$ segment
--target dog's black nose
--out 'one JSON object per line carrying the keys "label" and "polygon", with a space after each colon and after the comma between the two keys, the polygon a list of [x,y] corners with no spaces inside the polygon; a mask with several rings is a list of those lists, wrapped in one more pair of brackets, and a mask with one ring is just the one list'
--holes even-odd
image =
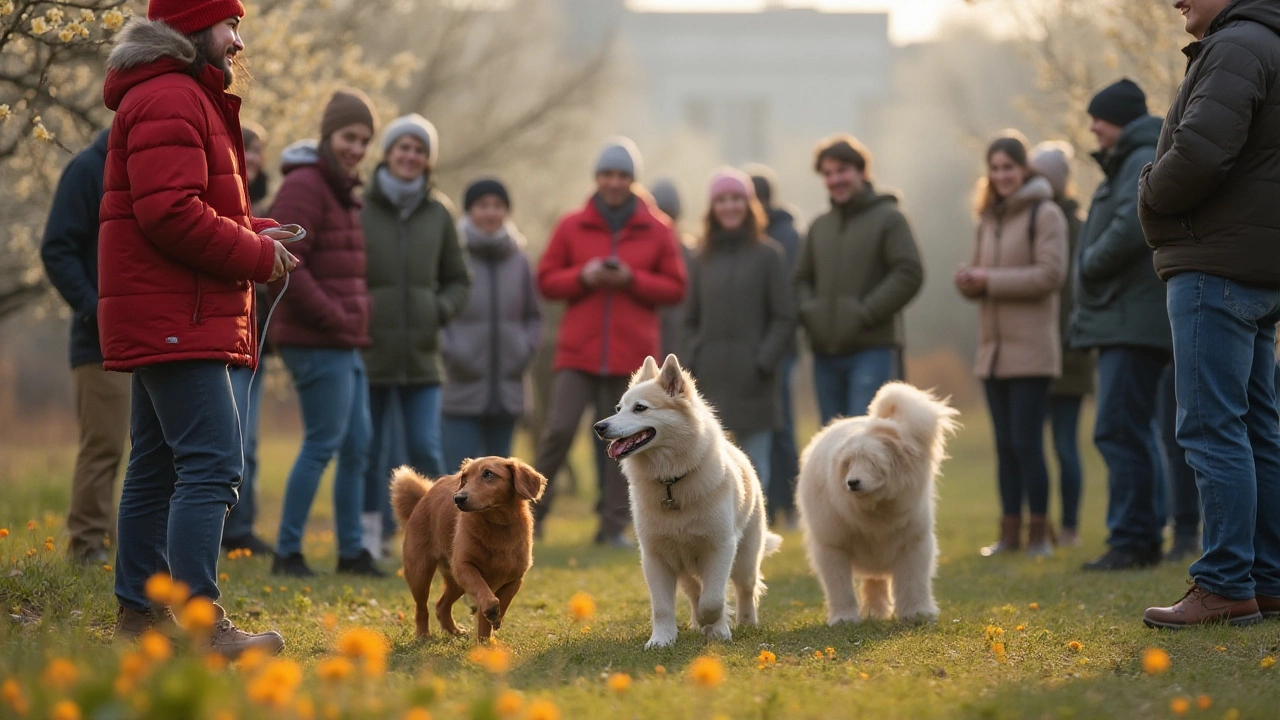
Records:
{"label": "dog's black nose", "polygon": [[597,435],[602,435],[607,431],[608,427],[608,421],[601,421],[594,424],[593,429]]}
{"label": "dog's black nose", "polygon": [[468,498],[468,496],[464,493],[459,493],[454,496],[454,502],[457,507],[462,508],[465,504]]}
{"label": "dog's black nose", "polygon": [[861,487],[862,483],[861,479],[855,479],[847,480],[847,485],[851,491],[859,491]]}

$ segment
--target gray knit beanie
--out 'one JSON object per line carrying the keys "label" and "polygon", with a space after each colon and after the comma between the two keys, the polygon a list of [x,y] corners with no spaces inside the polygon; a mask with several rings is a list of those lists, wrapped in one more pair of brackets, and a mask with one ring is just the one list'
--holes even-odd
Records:
{"label": "gray knit beanie", "polygon": [[1028,164],[1032,170],[1048,180],[1054,191],[1055,197],[1061,197],[1065,195],[1069,179],[1070,169],[1070,162],[1074,155],[1073,146],[1061,141],[1046,141],[1037,145],[1031,150]]}
{"label": "gray knit beanie", "polygon": [[667,178],[662,178],[653,184],[649,191],[655,203],[660,210],[673,220],[679,220],[682,212],[682,204],[679,190],[674,180]]}
{"label": "gray knit beanie", "polygon": [[633,141],[628,138],[619,136],[607,140],[597,160],[595,167],[595,175],[612,170],[624,173],[635,179],[639,179],[642,169],[642,160],[639,150]]}
{"label": "gray knit beanie", "polygon": [[388,153],[397,140],[405,136],[411,136],[420,140],[427,147],[428,165],[434,167],[438,157],[439,142],[436,128],[430,121],[415,112],[396,119],[387,126],[384,132],[382,144],[384,156]]}

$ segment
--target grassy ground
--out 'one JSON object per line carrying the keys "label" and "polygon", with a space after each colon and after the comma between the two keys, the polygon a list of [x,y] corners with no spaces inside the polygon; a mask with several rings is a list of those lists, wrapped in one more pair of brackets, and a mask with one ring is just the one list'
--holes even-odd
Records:
{"label": "grassy ground", "polygon": [[[798,533],[787,532],[783,552],[768,559],[764,569],[770,589],[762,604],[760,628],[737,630],[732,643],[708,646],[699,635],[684,631],[674,649],[646,652],[649,603],[635,552],[592,548],[588,499],[565,498],[498,638],[513,654],[506,680],[497,680],[468,659],[471,640],[443,637],[421,644],[413,640],[411,599],[402,579],[362,582],[327,574],[334,564],[329,502],[322,489],[305,549],[314,566],[327,572],[307,585],[270,577],[267,558],[224,560],[223,602],[249,629],[278,628],[288,639],[285,656],[298,662],[308,676],[299,692],[339,717],[401,717],[410,700],[429,700],[433,717],[501,717],[491,703],[503,682],[527,699],[549,698],[565,717],[770,718],[880,717],[885,718],[1157,718],[1177,715],[1177,698],[1189,698],[1187,717],[1275,718],[1280,700],[1280,668],[1264,667],[1280,641],[1280,622],[1246,629],[1210,628],[1174,633],[1149,632],[1138,619],[1146,605],[1176,601],[1184,586],[1185,567],[1169,567],[1117,575],[1082,575],[1078,565],[1103,547],[1104,479],[1096,454],[1087,453],[1084,548],[1062,550],[1053,559],[980,558],[975,550],[993,538],[996,513],[986,418],[975,412],[953,447],[940,490],[938,532],[943,556],[935,587],[942,613],[937,625],[911,628],[885,622],[827,628],[820,589],[808,568]],[[72,657],[81,667],[78,690],[70,691],[86,708],[96,702],[91,680],[114,677],[120,652],[108,641],[114,609],[110,572],[100,567],[77,570],[43,547],[48,535],[60,546],[72,448],[0,448],[6,457],[0,525],[11,533],[0,541],[0,604],[27,621],[0,624],[0,679],[14,677],[26,698],[37,697],[36,715],[50,707],[54,693],[37,676],[52,656]],[[311,669],[332,650],[337,634],[354,626],[374,629],[390,639],[389,677],[340,691],[311,678]],[[297,442],[269,437],[264,444],[263,532],[273,536],[283,480]],[[234,706],[233,717],[252,713],[229,698],[239,675],[207,681],[202,710],[188,710],[191,717],[216,717],[210,708]],[[708,690],[690,681],[688,667],[703,654],[723,662],[725,682]],[[1148,646],[1167,650],[1172,667],[1163,675],[1144,674],[1142,656]],[[580,590],[595,597],[596,614],[581,622],[569,618],[569,598]],[[623,672],[634,680],[625,692],[611,691],[605,677]],[[156,712],[163,698],[130,700],[133,713]],[[274,710],[271,718],[310,717],[306,704]],[[991,625],[1003,630],[1004,662],[991,649]],[[757,659],[763,649],[776,654],[776,666],[760,670]],[[554,717],[527,709],[511,717]],[[12,716],[12,707],[0,699],[0,717]],[[337,629],[325,628],[325,615],[336,616]],[[580,452],[575,461],[585,469],[590,460]],[[178,692],[152,685],[148,693]]]}

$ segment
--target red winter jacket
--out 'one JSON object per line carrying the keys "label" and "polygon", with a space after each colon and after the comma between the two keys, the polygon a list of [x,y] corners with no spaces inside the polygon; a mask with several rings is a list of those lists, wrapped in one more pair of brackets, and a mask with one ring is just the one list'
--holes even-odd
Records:
{"label": "red winter jacket", "polygon": [[[341,178],[315,150],[294,145],[283,156],[285,177],[270,212],[283,223],[296,223],[308,230],[307,238],[289,246],[290,252],[299,258],[301,264],[290,275],[288,287],[272,319],[269,335],[274,345],[320,348],[362,348],[371,345],[368,332],[371,306],[366,280],[366,254],[360,203],[352,194],[358,182],[351,178]],[[278,281],[270,286],[274,298],[279,293],[284,281]]]}
{"label": "red winter jacket", "polygon": [[[656,306],[680,303],[685,291],[686,269],[668,219],[642,199],[638,198],[635,212],[616,238],[591,199],[583,209],[563,217],[538,265],[538,288],[547,299],[569,301],[560,329],[554,368],[578,370],[597,375],[628,375],[641,366],[646,356],[660,354],[660,333]],[[632,269],[633,281],[625,289],[587,288],[579,277],[588,260],[616,256]]]}
{"label": "red winter jacket", "polygon": [[195,79],[189,72],[196,55],[191,41],[165,24],[134,18],[120,36],[108,60],[104,96],[106,107],[117,112],[110,133],[100,217],[98,314],[105,370],[127,371],[162,362],[213,359],[233,365],[257,366],[257,343],[253,283],[268,280],[274,266],[274,243],[256,233],[277,223],[252,217],[244,173],[243,141],[238,117],[240,99],[224,91],[222,71],[207,65]]}

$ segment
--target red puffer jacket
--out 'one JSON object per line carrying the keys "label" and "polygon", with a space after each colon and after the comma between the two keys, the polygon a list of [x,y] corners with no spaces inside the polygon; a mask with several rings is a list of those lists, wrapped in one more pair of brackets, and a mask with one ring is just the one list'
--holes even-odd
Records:
{"label": "red puffer jacket", "polygon": [[[687,272],[668,219],[639,197],[635,211],[616,238],[591,199],[582,210],[566,215],[558,225],[537,269],[539,289],[547,299],[569,301],[560,329],[554,365],[556,369],[573,369],[597,375],[628,375],[641,366],[646,356],[660,354],[660,333],[656,306],[677,304],[684,296]],[[611,256],[619,257],[633,272],[632,283],[624,289],[586,288],[579,277],[588,260]]]}
{"label": "red puffer jacket", "polygon": [[[366,249],[360,213],[361,205],[352,194],[359,182],[337,175],[315,149],[298,144],[288,149],[282,157],[285,176],[271,210],[272,215],[284,223],[296,223],[307,229],[308,237],[290,246],[290,252],[299,258],[300,264],[289,278],[289,285],[267,330],[274,345],[320,348],[362,348],[371,345],[368,332],[371,306],[366,280]],[[270,286],[274,297],[280,292],[282,280]]]}
{"label": "red puffer jacket", "polygon": [[197,53],[189,40],[165,24],[134,18],[124,30],[110,56],[103,97],[108,108],[117,112],[111,129],[100,215],[99,269],[100,297],[98,311],[105,370],[127,371],[162,362],[215,359],[232,365],[257,366],[257,343],[253,281],[266,282],[274,266],[274,242],[257,234],[277,223],[252,217],[244,173],[243,141],[238,117],[240,99],[224,91],[222,72],[207,65],[195,79],[189,72]]}

